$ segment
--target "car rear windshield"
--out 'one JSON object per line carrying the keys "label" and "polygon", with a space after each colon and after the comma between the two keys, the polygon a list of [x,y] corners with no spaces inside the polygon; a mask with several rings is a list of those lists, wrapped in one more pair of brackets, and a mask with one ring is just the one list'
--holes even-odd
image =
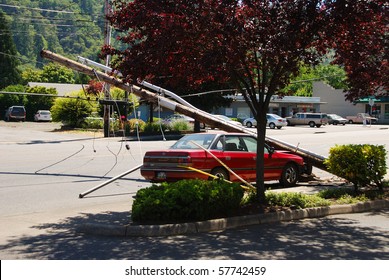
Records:
{"label": "car rear windshield", "polygon": [[12,113],[15,114],[24,114],[25,110],[23,107],[13,107],[12,109]]}
{"label": "car rear windshield", "polygon": [[174,144],[171,148],[172,149],[200,149],[199,145],[206,149],[208,149],[213,141],[216,135],[210,134],[193,134],[191,135],[187,135],[183,137]]}

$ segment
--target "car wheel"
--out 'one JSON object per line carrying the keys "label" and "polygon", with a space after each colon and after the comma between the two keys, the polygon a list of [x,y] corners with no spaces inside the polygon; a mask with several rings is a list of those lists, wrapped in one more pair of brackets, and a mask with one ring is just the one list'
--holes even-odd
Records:
{"label": "car wheel", "polygon": [[[223,168],[219,167],[215,168],[211,171],[211,174],[216,176],[222,179],[229,180],[229,175],[227,171]],[[209,179],[213,179],[215,178],[211,178]]]}
{"label": "car wheel", "polygon": [[299,178],[299,176],[298,167],[293,163],[288,163],[284,168],[281,175],[280,183],[285,187],[291,187],[295,186]]}
{"label": "car wheel", "polygon": [[246,125],[249,129],[250,128],[252,127],[252,123],[251,122],[247,122]]}
{"label": "car wheel", "polygon": [[277,129],[281,129],[283,127],[281,126],[277,126]]}
{"label": "car wheel", "polygon": [[309,121],[309,126],[311,127],[315,127],[315,122],[311,121],[310,123]]}
{"label": "car wheel", "polygon": [[275,129],[275,127],[276,127],[274,123],[270,123],[269,126],[270,129]]}
{"label": "car wheel", "polygon": [[353,124],[353,121],[351,120],[348,121],[349,124]]}
{"label": "car wheel", "polygon": [[317,128],[321,127],[321,124],[317,124],[316,126]]}

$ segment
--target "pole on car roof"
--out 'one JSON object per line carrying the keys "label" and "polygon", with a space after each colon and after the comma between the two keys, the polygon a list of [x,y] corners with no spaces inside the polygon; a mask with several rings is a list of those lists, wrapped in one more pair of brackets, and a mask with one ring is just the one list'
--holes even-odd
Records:
{"label": "pole on car roof", "polygon": [[[212,127],[217,127],[228,132],[240,132],[249,134],[257,138],[257,134],[245,127],[231,124],[210,114],[204,114],[203,111],[194,107],[189,107],[178,103],[158,94],[124,82],[120,79],[87,66],[47,50],[41,50],[41,57],[54,61],[71,69],[85,74],[92,77],[96,77],[100,80],[115,86],[126,91],[133,93],[144,100],[160,104],[160,106],[171,110],[191,117]],[[270,137],[266,137],[266,141],[276,148],[287,150],[304,158],[305,162],[309,165],[327,171],[327,168],[324,163],[325,157],[287,143]]]}

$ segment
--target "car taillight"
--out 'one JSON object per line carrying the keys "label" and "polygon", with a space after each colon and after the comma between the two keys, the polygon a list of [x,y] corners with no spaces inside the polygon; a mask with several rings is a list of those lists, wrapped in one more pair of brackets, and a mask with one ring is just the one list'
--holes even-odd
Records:
{"label": "car taillight", "polygon": [[192,161],[191,157],[190,156],[187,156],[183,157],[179,157],[178,159],[178,163],[180,164],[187,163],[191,163]]}

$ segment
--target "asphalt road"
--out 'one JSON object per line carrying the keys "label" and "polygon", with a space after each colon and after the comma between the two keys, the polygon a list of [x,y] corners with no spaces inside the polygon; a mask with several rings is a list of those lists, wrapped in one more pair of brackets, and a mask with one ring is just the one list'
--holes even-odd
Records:
{"label": "asphalt road", "polygon": [[[138,171],[80,199],[78,195],[87,191],[101,183],[140,164],[146,150],[169,147],[175,141],[125,141],[121,138],[102,138],[100,134],[70,133],[56,132],[57,124],[39,123],[6,123],[0,120],[0,259],[7,259],[389,259],[389,211],[334,216],[321,219],[299,221],[270,225],[264,225],[204,234],[155,238],[118,238],[77,235],[73,228],[84,222],[105,222],[109,224],[122,224],[127,222],[132,199],[137,190],[150,184],[142,179]],[[287,127],[280,130],[267,130],[268,135],[322,155],[328,155],[329,148],[335,144],[354,143],[389,144],[388,126],[345,125],[316,128],[302,127]],[[332,178],[332,175],[318,170],[313,171],[322,178]]]}

